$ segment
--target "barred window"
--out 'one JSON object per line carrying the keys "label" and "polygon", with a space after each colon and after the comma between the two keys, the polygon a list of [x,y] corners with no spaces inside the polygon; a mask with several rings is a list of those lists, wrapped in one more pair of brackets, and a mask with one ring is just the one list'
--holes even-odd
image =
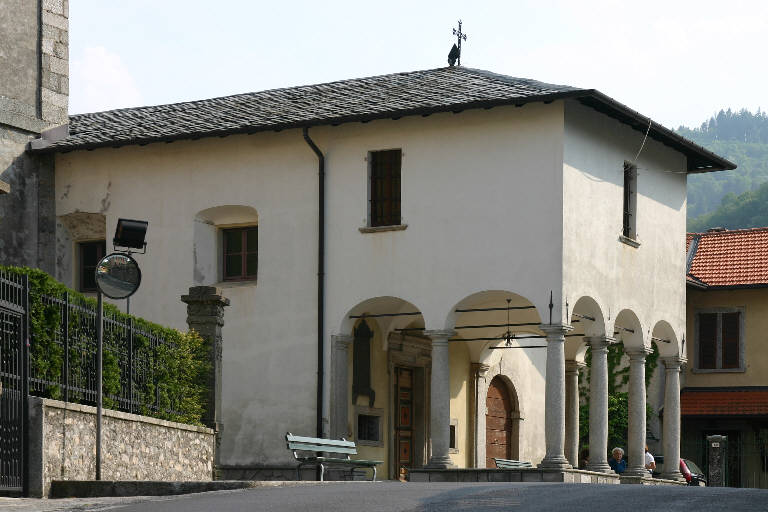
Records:
{"label": "barred window", "polygon": [[376,151],[369,152],[369,219],[371,227],[401,225],[401,170],[402,152],[399,148],[394,150]]}

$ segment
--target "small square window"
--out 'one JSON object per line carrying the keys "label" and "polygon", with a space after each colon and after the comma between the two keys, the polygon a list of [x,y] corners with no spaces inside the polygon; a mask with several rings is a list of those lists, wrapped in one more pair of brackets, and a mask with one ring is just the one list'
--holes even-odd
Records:
{"label": "small square window", "polygon": [[258,226],[228,229],[223,230],[223,257],[224,267],[223,274],[224,280],[247,280],[256,279],[257,275],[258,259]]}
{"label": "small square window", "polygon": [[79,260],[78,264],[79,284],[79,291],[84,292],[94,292],[98,291],[95,279],[95,270],[99,261],[106,255],[106,242],[103,240],[98,241],[82,242],[78,243],[78,250]]}
{"label": "small square window", "polygon": [[371,415],[359,414],[358,418],[357,441],[366,441],[377,442],[381,441],[380,432],[380,417]]}
{"label": "small square window", "polygon": [[401,172],[402,152],[399,148],[394,150],[376,151],[369,152],[369,225],[373,227],[401,225]]}

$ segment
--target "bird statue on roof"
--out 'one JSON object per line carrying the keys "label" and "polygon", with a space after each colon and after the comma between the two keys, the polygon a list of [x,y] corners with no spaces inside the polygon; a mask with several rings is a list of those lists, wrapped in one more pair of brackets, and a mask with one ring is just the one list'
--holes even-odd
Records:
{"label": "bird statue on roof", "polygon": [[453,45],[448,55],[448,62],[449,66],[453,67],[455,64],[460,54],[459,55],[459,50],[456,44],[453,44]]}

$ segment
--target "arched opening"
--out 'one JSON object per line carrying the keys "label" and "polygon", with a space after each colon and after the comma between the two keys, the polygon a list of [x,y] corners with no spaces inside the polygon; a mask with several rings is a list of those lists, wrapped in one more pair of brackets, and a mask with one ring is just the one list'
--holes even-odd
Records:
{"label": "arched opening", "polygon": [[512,459],[519,459],[519,414],[514,394],[509,391],[507,383],[499,374],[491,380],[486,397],[486,468],[496,468],[494,458]]}

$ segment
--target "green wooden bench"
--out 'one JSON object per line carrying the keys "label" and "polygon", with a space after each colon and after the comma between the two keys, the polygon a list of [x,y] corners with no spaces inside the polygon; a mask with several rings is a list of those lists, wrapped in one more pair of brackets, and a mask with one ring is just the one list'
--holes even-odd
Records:
{"label": "green wooden bench", "polygon": [[[375,481],[377,470],[376,466],[384,461],[351,459],[349,455],[357,455],[357,449],[355,443],[344,439],[338,440],[297,436],[288,432],[286,436],[287,448],[292,451],[295,458],[299,463],[297,470],[297,480],[301,480],[301,467],[311,465],[320,467],[320,482],[324,479],[325,468],[329,465],[350,467],[351,474],[358,468],[370,468],[373,472],[372,481]],[[346,458],[325,457],[317,455],[324,452],[334,454],[345,454]],[[312,452],[316,455],[308,456],[299,456],[296,452]]]}
{"label": "green wooden bench", "polygon": [[513,460],[498,458],[494,458],[496,465],[497,469],[514,469],[529,468],[533,468],[532,462],[524,461]]}

